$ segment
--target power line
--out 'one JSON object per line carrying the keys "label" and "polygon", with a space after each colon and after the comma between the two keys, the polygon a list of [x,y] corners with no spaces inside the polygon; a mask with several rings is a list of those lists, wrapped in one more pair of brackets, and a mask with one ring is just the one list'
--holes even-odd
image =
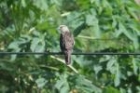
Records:
{"label": "power line", "polygon": [[[0,55],[15,55],[13,54],[20,55],[63,55],[63,53],[61,52],[0,52]],[[130,52],[132,53],[127,53],[123,52],[125,53],[121,53],[107,52],[95,52],[87,53],[79,52],[75,52],[71,54],[74,55],[88,55],[86,56],[91,55],[140,55],[140,53],[136,53]]]}

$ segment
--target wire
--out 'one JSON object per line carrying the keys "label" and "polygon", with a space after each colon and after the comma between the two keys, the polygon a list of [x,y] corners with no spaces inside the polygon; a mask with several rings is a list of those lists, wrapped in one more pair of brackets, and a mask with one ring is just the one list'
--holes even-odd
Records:
{"label": "wire", "polygon": [[[33,55],[63,55],[63,53],[61,52],[0,52],[0,55],[11,55],[15,54],[20,55],[24,55],[28,54]],[[88,55],[86,56],[91,55],[140,55],[140,53],[121,53],[107,52],[95,52],[91,53],[93,52],[89,53],[77,52],[71,54],[74,55]]]}

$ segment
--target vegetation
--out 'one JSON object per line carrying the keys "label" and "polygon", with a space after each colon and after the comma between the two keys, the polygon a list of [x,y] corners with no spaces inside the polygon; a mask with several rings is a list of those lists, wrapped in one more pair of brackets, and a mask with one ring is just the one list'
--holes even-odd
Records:
{"label": "vegetation", "polygon": [[[59,41],[59,35],[56,29],[60,24],[64,24],[68,26],[71,30],[75,37],[75,41],[74,52],[115,52],[113,53],[123,52],[127,53],[132,52],[139,52],[140,48],[139,41],[140,43],[140,16],[139,18],[140,10],[140,6],[132,0],[1,0],[0,3],[0,52],[46,52],[44,51],[53,52],[60,52]],[[140,93],[140,55],[130,55],[126,56],[122,55],[92,55],[88,56],[84,55],[72,55],[72,66],[66,66],[63,59],[63,56],[59,55],[29,55],[31,54],[24,55],[20,55],[15,54],[11,55],[0,55],[0,93]]]}

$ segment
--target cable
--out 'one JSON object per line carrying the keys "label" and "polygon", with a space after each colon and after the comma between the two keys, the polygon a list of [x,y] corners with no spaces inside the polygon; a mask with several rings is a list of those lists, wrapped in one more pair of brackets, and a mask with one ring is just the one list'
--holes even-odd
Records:
{"label": "cable", "polygon": [[[63,53],[61,52],[0,52],[0,55],[11,55],[15,54],[20,55],[28,55],[26,54],[35,55],[63,55]],[[86,56],[91,55],[140,55],[140,53],[131,53],[133,52],[129,53],[121,53],[107,52],[95,52],[91,53],[93,52],[89,53],[77,52],[71,54],[74,55],[88,55]]]}

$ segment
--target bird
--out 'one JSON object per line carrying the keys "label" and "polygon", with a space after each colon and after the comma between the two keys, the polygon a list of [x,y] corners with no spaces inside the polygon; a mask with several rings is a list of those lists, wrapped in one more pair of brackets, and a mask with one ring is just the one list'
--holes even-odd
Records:
{"label": "bird", "polygon": [[69,65],[71,62],[71,55],[73,51],[73,47],[75,42],[74,43],[74,38],[72,33],[70,32],[69,28],[65,25],[61,25],[58,27],[58,31],[60,32],[60,41],[59,39],[60,43],[59,41],[60,45],[60,47],[63,54],[64,52],[65,61],[66,65]]}

